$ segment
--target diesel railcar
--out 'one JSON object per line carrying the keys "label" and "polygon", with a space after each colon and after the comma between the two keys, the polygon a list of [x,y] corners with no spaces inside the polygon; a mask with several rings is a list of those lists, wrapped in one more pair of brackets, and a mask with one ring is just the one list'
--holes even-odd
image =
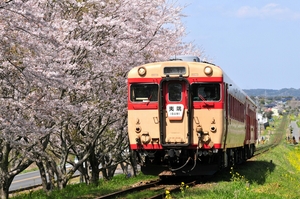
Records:
{"label": "diesel railcar", "polygon": [[150,63],[132,68],[128,74],[128,133],[131,150],[136,157],[143,173],[162,176],[199,175],[210,175],[220,169],[241,163],[253,156],[258,135],[256,112],[256,106],[253,100],[234,83],[219,66],[205,62],[201,62],[198,57],[186,56],[177,56],[176,58],[164,62]]}

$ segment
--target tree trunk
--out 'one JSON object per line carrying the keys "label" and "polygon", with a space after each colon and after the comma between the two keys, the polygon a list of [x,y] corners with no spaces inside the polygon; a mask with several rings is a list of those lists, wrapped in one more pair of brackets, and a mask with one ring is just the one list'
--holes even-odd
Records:
{"label": "tree trunk", "polygon": [[57,179],[56,181],[57,187],[60,191],[61,190],[65,188],[69,179],[70,179],[67,175],[66,170],[64,168],[60,168],[56,170],[55,172]]}
{"label": "tree trunk", "polygon": [[99,182],[99,178],[100,180],[99,175],[99,171],[100,173],[98,166],[96,168],[92,168],[91,180],[91,184],[92,183],[98,186]]}
{"label": "tree trunk", "polygon": [[124,174],[125,174],[126,177],[130,177],[130,174],[128,168],[128,163],[126,162],[121,162],[120,165],[122,169]]}
{"label": "tree trunk", "polygon": [[113,165],[109,166],[107,170],[108,170],[108,173],[109,179],[112,179],[115,173],[117,166],[118,165]]}
{"label": "tree trunk", "polygon": [[4,183],[3,186],[0,187],[0,195],[1,199],[8,199],[9,194],[9,190],[5,184],[7,183]]}
{"label": "tree trunk", "polygon": [[15,176],[11,177],[13,176],[8,176],[8,174],[4,175],[6,176],[1,176],[0,181],[1,179],[2,184],[1,182],[0,189],[0,193],[1,195],[0,194],[1,199],[8,199],[9,195],[9,189],[14,177]]}
{"label": "tree trunk", "polygon": [[66,187],[68,180],[65,179],[67,178],[63,178],[59,177],[57,179],[57,188],[60,190],[64,189]]}
{"label": "tree trunk", "polygon": [[51,163],[52,162],[48,161],[47,160],[46,165],[48,176],[48,180],[49,178],[48,182],[47,187],[48,190],[52,190],[55,186],[55,181],[54,172],[52,168]]}
{"label": "tree trunk", "polygon": [[90,184],[90,180],[86,167],[82,167],[84,166],[82,164],[78,169],[78,170],[80,173],[80,182],[83,183]]}
{"label": "tree trunk", "polygon": [[89,161],[91,168],[91,183],[96,184],[94,185],[98,185],[99,183],[99,171],[100,173],[99,164],[99,160],[97,158],[94,150],[93,149],[89,157]]}
{"label": "tree trunk", "polygon": [[36,161],[36,165],[38,166],[42,182],[43,190],[46,192],[50,190],[47,188],[51,188],[49,187],[48,186],[48,179],[47,181],[46,171],[42,161]]}
{"label": "tree trunk", "polygon": [[133,175],[136,177],[137,175],[137,171],[138,173],[137,168],[136,153],[131,151],[130,156],[130,161],[132,168]]}
{"label": "tree trunk", "polygon": [[105,180],[110,180],[108,174],[107,175],[107,170],[103,168],[104,169],[100,169],[102,170],[102,175]]}

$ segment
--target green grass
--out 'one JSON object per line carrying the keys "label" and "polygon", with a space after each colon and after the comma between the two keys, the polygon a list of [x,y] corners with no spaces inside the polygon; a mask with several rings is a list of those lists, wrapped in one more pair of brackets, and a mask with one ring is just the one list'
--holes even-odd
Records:
{"label": "green grass", "polygon": [[[185,197],[181,197],[182,193],[176,194],[170,194],[176,198],[216,198],[225,199],[240,198],[271,199],[293,198],[297,199],[300,198],[300,159],[295,159],[300,156],[300,151],[297,146],[292,146],[286,143],[282,143],[282,144],[273,149],[268,153],[235,168],[230,171],[226,172],[220,176],[219,180],[185,190]],[[293,165],[292,161],[297,164]]]}
{"label": "green grass", "polygon": [[137,177],[127,178],[123,175],[116,175],[113,179],[109,181],[101,180],[98,186],[92,185],[87,185],[82,183],[78,184],[74,184],[68,185],[65,189],[61,190],[55,190],[50,193],[46,193],[42,190],[34,191],[17,195],[10,198],[19,199],[74,199],[78,198],[83,199],[89,199],[108,194],[118,190],[120,190],[134,184],[139,183],[142,181],[147,181],[157,179],[159,178],[155,176],[147,176],[140,173]]}
{"label": "green grass", "polygon": [[287,121],[284,117],[281,123],[277,123],[275,127],[276,131],[270,136],[281,136],[282,140],[280,144],[266,153],[252,159],[243,164],[230,169],[230,171],[220,173],[218,178],[211,182],[205,184],[190,188],[184,191],[184,197],[182,195],[182,193],[171,193],[172,198],[190,198],[190,199],[199,198],[207,198],[230,199],[234,198],[251,199],[253,198],[258,199],[284,199],[282,198],[296,199],[300,198],[300,146],[291,144],[284,140],[287,126]]}
{"label": "green grass", "polygon": [[[207,198],[230,199],[236,198],[249,199],[255,198],[256,199],[273,199],[292,198],[296,199],[300,198],[300,146],[296,145],[291,145],[283,140],[280,144],[265,154],[259,156],[254,159],[223,172],[219,173],[217,178],[210,182],[194,187],[185,188],[182,192],[176,193],[170,193],[170,198]],[[128,179],[121,175],[116,176],[110,181],[105,181],[101,180],[99,186],[88,186],[84,184],[79,184],[69,185],[63,190],[59,191],[55,190],[48,195],[41,191],[37,191],[13,197],[22,199],[37,198],[41,199],[46,198],[56,199],[81,198],[89,199],[115,191],[127,186],[146,180],[153,179],[158,179],[154,176],[146,176],[139,173],[138,177]],[[141,198],[146,198],[165,191],[160,189],[158,193],[148,192],[133,193],[123,197],[128,199]]]}

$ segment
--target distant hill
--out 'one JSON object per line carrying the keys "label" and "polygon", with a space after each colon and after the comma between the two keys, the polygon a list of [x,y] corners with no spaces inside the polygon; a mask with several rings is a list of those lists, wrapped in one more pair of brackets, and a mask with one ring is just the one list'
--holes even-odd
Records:
{"label": "distant hill", "polygon": [[244,89],[244,93],[245,91],[249,96],[253,96],[270,97],[286,97],[291,96],[297,98],[299,98],[300,96],[300,89],[289,88],[286,88],[278,90],[270,89]]}

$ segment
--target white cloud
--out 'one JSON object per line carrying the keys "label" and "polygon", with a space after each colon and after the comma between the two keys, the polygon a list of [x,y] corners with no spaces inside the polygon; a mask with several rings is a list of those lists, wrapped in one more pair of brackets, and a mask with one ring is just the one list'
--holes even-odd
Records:
{"label": "white cloud", "polygon": [[288,8],[283,7],[278,4],[271,3],[259,8],[257,7],[244,6],[239,8],[236,14],[239,17],[253,17],[268,18],[287,19],[300,19],[300,13],[295,12],[291,10]]}

